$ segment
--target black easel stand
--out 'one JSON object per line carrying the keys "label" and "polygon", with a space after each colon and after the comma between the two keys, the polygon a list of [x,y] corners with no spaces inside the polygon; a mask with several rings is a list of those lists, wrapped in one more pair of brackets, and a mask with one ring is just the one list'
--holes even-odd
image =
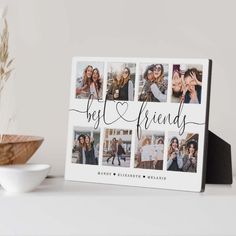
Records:
{"label": "black easel stand", "polygon": [[232,177],[232,173],[231,152],[231,145],[226,142],[210,131],[209,130],[208,139],[208,148],[206,176],[206,183],[213,184],[232,184],[233,179]]}

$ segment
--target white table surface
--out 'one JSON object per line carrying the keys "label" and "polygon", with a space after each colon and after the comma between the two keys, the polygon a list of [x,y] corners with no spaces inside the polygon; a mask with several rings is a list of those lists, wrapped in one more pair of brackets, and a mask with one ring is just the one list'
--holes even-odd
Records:
{"label": "white table surface", "polygon": [[64,181],[62,177],[48,178],[34,191],[29,193],[11,195],[0,188],[0,235],[69,235],[140,235],[231,235],[236,235],[236,185],[207,185],[205,193],[196,193],[153,189],[121,186],[98,184]]}

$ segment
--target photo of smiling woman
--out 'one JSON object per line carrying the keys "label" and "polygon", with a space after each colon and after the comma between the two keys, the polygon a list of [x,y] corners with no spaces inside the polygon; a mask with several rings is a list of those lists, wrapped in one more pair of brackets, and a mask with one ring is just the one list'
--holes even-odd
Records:
{"label": "photo of smiling woman", "polygon": [[79,127],[75,127],[74,130],[74,142],[72,152],[72,163],[81,164],[98,165],[98,161],[100,137],[100,132],[96,130],[96,131],[93,130],[89,128]]}
{"label": "photo of smiling woman", "polygon": [[102,81],[103,81],[102,77],[104,67],[104,63],[100,62],[78,62],[77,65],[77,73],[76,86],[75,97],[81,99],[85,98],[85,99],[90,97],[91,96],[95,99],[102,99]]}
{"label": "photo of smiling woman", "polygon": [[175,65],[173,66],[172,87],[172,96],[171,101],[174,102],[178,103],[182,101],[185,103],[195,104],[199,104],[201,103],[202,81],[202,65],[187,65],[184,64],[180,65]]}
{"label": "photo of smiling woman", "polygon": [[178,133],[171,133],[170,136],[167,161],[167,170],[171,171],[192,172],[196,172],[197,170],[197,161],[198,139],[198,134],[186,133],[180,136]]}
{"label": "photo of smiling woman", "polygon": [[168,80],[168,65],[166,64],[140,64],[140,71],[141,75],[139,81],[139,96],[138,100],[140,101],[157,102],[166,102],[167,98]]}
{"label": "photo of smiling woman", "polygon": [[183,158],[183,171],[186,172],[196,172],[197,168],[197,154],[198,146],[197,142],[193,139],[194,140],[190,140],[187,144],[187,151],[184,157]]}
{"label": "photo of smiling woman", "polygon": [[108,63],[108,69],[107,90],[107,100],[115,100],[132,101],[134,100],[134,96],[135,76],[135,69],[136,65],[132,63]]}
{"label": "photo of smiling woman", "polygon": [[93,68],[92,75],[92,79],[91,79],[89,91],[90,95],[93,95],[93,98],[96,99],[102,99],[102,84],[100,76],[100,73],[98,69],[96,67],[94,70]]}

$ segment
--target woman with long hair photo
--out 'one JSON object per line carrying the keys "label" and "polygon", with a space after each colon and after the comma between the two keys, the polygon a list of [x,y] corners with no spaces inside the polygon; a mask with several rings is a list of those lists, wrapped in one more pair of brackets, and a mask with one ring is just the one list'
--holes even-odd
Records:
{"label": "woman with long hair photo", "polygon": [[94,68],[92,72],[92,75],[90,83],[90,95],[92,95],[94,99],[102,99],[102,84],[100,76],[100,73],[98,69],[96,68]]}
{"label": "woman with long hair photo", "polygon": [[94,145],[93,141],[91,141],[91,139],[89,135],[85,135],[85,150],[86,164],[96,165],[94,164],[96,164],[95,160],[95,156]]}
{"label": "woman with long hair photo", "polygon": [[172,84],[172,102],[179,102],[181,97],[182,97],[184,88],[184,72],[180,70],[180,65],[174,65],[173,69]]}
{"label": "woman with long hair photo", "polygon": [[141,147],[138,152],[137,154],[138,158],[138,163],[136,167],[137,168],[150,169],[154,169],[154,161],[155,151],[153,145],[151,145],[151,139],[149,137],[145,137],[142,142]]}
{"label": "woman with long hair photo", "polygon": [[196,68],[192,68],[190,69],[189,69],[185,72],[184,77],[185,86],[184,101],[186,103],[197,104],[201,103],[201,90],[202,82],[200,81],[200,77],[199,72]]}
{"label": "woman with long hair photo", "polygon": [[88,95],[90,84],[90,83],[92,79],[93,67],[90,65],[89,65],[84,69],[82,78],[77,79],[76,94],[76,96],[77,98],[82,97],[87,97]]}
{"label": "woman with long hair photo", "polygon": [[129,68],[127,67],[125,67],[122,72],[120,81],[119,96],[117,100],[133,101],[134,99],[134,86],[132,81],[130,77],[131,73]]}
{"label": "woman with long hair photo", "polygon": [[170,145],[168,151],[167,169],[167,170],[174,171],[182,171],[183,163],[183,159],[180,152],[179,147],[179,141],[177,137],[173,137],[170,142]]}
{"label": "woman with long hair photo", "polygon": [[190,140],[187,144],[187,153],[183,158],[183,168],[182,168],[184,172],[196,172],[197,170],[197,152],[198,146],[196,141],[194,140]]}
{"label": "woman with long hair photo", "polygon": [[85,136],[82,134],[78,136],[77,142],[75,146],[73,151],[76,152],[77,150],[78,154],[76,163],[82,164],[86,164],[85,148]]}

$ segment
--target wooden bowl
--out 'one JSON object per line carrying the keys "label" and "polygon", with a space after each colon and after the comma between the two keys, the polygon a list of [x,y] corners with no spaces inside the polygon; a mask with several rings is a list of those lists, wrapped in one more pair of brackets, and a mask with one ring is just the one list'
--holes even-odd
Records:
{"label": "wooden bowl", "polygon": [[42,143],[44,139],[41,137],[30,136],[14,135],[3,135],[2,141],[0,144],[0,165],[19,164],[23,164],[27,162],[40,146]]}

